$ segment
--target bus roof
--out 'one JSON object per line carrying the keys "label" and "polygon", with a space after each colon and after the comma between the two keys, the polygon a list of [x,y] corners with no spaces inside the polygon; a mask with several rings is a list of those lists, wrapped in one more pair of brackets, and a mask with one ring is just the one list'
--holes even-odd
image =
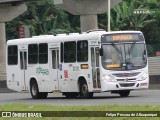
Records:
{"label": "bus roof", "polygon": [[25,38],[17,39],[9,40],[7,41],[7,45],[12,45],[17,44],[15,45],[22,44],[28,44],[41,43],[60,42],[70,41],[85,40],[97,40],[102,36],[100,35],[106,34],[110,34],[125,33],[143,33],[139,31],[113,31],[109,32],[103,31],[88,31],[90,32],[82,33],[83,34],[75,33],[71,33],[67,35],[68,34],[59,34],[55,36],[53,35],[46,35],[34,36],[31,38]]}

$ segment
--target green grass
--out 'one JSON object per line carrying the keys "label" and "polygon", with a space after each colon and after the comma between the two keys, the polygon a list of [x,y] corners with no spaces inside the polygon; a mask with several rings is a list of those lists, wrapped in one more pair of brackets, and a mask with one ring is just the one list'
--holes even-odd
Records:
{"label": "green grass", "polygon": [[[38,105],[20,104],[11,104],[7,105],[0,105],[0,111],[29,111],[27,112],[36,111],[61,111],[60,114],[64,115],[63,111],[72,111],[74,112],[69,112],[74,115],[75,114],[74,111],[106,111],[106,112],[111,113],[109,112],[110,110],[112,114],[113,111],[138,111],[136,112],[145,111],[150,111],[149,113],[153,111],[160,111],[160,106],[154,105],[150,106],[152,105],[107,105],[83,106],[66,106],[44,105]],[[40,118],[37,119],[55,120],[79,120],[83,119],[84,120],[107,120],[105,119],[114,120],[134,120],[149,120],[151,119],[156,120],[160,119],[160,118],[156,117],[153,118],[149,117],[146,118],[142,117],[107,117],[103,116],[105,117],[52,117]],[[25,119],[30,120],[34,119],[36,120],[37,118],[0,118],[0,119],[5,120],[23,120]],[[96,112],[92,113],[95,114],[99,114]],[[89,112],[85,112],[87,113]]]}
{"label": "green grass", "polygon": [[145,110],[150,111],[160,111],[160,106],[154,105],[103,105],[87,106],[67,106],[61,105],[63,106],[57,105],[59,106],[53,105],[37,105],[21,104],[8,104],[4,105],[0,105],[0,111],[20,111],[18,110],[23,111],[147,111]]}

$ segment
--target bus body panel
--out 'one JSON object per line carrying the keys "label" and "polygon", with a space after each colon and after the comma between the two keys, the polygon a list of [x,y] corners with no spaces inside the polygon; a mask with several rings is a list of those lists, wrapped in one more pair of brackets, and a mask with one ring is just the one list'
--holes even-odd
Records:
{"label": "bus body panel", "polygon": [[[148,63],[145,68],[134,70],[126,70],[122,71],[110,70],[104,69],[102,65],[102,60],[99,51],[101,47],[101,37],[104,33],[109,35],[111,34],[128,33],[142,33],[138,31],[129,31],[107,32],[94,32],[83,34],[77,35],[55,36],[28,38],[14,40],[10,40],[7,42],[7,46],[13,46],[18,45],[18,61],[17,65],[7,65],[7,85],[10,89],[18,91],[26,91],[30,90],[30,84],[33,79],[37,81],[39,92],[52,92],[56,91],[65,92],[80,92],[80,86],[79,81],[83,80],[87,83],[89,92],[103,92],[107,91],[126,90],[140,89],[144,88],[148,88],[149,80],[149,76],[144,80],[139,81],[138,79],[142,77],[142,72],[148,74]],[[84,41],[85,39],[88,43],[88,61],[82,62],[74,61],[76,62],[67,62],[61,61],[61,44],[74,41],[78,44],[77,41]],[[48,46],[48,62],[45,64],[38,64],[40,63],[32,64],[26,63],[26,68],[22,69],[20,60],[21,60],[20,56],[21,52],[25,52],[26,57],[26,61],[28,61],[28,46],[31,44],[41,44],[46,42]],[[130,77],[131,76],[117,77],[114,75],[118,74],[130,74],[138,72],[140,74]],[[108,74],[114,77],[114,81],[109,81],[106,79]],[[133,79],[134,77],[135,81],[130,81],[127,79]],[[9,57],[7,55],[7,63]],[[25,59],[22,63],[25,64]],[[24,56],[22,54],[22,59]],[[120,84],[125,84],[121,86]],[[77,52],[77,56],[79,55]]]}

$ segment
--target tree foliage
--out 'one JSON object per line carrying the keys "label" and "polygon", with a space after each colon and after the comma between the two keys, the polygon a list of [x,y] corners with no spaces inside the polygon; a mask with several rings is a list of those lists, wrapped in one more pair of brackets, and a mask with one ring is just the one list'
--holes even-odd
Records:
{"label": "tree foliage", "polygon": [[17,38],[18,36],[18,26],[22,24],[25,25],[27,25],[30,29],[31,34],[32,36],[34,35],[51,34],[64,33],[68,33],[74,31],[74,29],[70,27],[70,24],[68,18],[68,14],[61,9],[57,7],[53,4],[53,0],[52,2],[47,0],[42,0],[40,1],[28,3],[28,11],[14,20],[8,23],[7,24],[7,29],[9,29],[7,33],[7,38]]}
{"label": "tree foliage", "polygon": [[48,2],[48,0],[44,0],[40,2],[36,2],[35,4],[29,4],[28,6],[29,8],[28,13],[30,17],[31,15],[31,19],[26,19],[24,22],[24,24],[28,25],[30,27],[32,35],[49,34],[54,34],[59,33],[70,32],[71,28],[68,19],[68,15],[61,9],[55,6],[54,5],[52,2]]}

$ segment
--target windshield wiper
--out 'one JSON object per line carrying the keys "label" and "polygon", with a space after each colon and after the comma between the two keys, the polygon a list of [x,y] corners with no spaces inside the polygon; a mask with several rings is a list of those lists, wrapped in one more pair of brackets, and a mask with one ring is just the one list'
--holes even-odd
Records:
{"label": "windshield wiper", "polygon": [[131,52],[133,49],[136,43],[136,41],[134,41],[131,46],[129,50],[128,48],[128,52],[130,56]]}
{"label": "windshield wiper", "polygon": [[121,47],[120,50],[114,43],[110,44],[115,48],[118,53],[119,57],[123,58],[122,53]]}
{"label": "windshield wiper", "polygon": [[122,54],[122,50],[117,47],[114,43],[110,44],[114,47],[119,54]]}

